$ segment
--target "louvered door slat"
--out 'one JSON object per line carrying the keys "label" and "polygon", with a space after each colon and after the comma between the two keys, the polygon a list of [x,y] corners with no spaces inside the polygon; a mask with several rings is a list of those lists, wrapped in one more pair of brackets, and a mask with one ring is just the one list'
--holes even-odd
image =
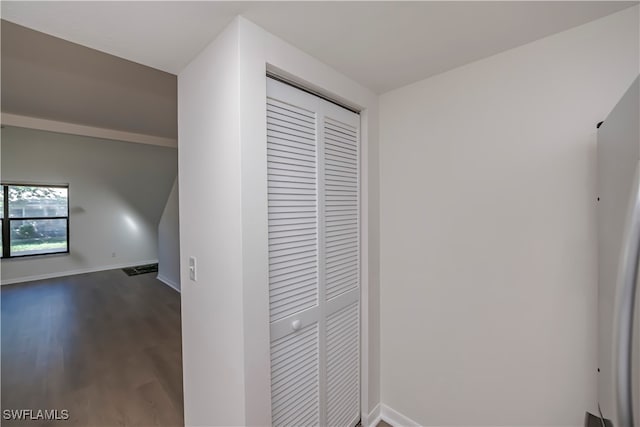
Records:
{"label": "louvered door slat", "polygon": [[[269,98],[268,103],[267,125],[268,197],[269,204],[268,227],[270,242],[270,265],[269,272],[271,316],[272,322],[313,306],[317,304],[318,290],[317,216],[316,147],[315,115],[309,111]],[[301,235],[305,235],[304,244],[295,244]]]}
{"label": "louvered door slat", "polygon": [[313,420],[311,424],[318,424],[319,379],[318,372],[319,368],[318,325],[315,323],[304,328],[300,331],[273,341],[271,345],[271,352],[272,368],[271,372],[272,392],[272,414],[273,424],[291,426],[305,425],[309,420]]}
{"label": "louvered door slat", "polygon": [[359,411],[359,308],[356,302],[330,315],[327,319],[327,426],[346,426],[357,419]]}
{"label": "louvered door slat", "polygon": [[358,286],[359,252],[359,231],[357,226],[352,227],[350,231],[345,231],[345,224],[357,225],[358,221],[358,174],[357,129],[349,125],[328,117],[324,121],[325,138],[331,142],[324,145],[325,168],[328,179],[325,180],[325,201],[324,214],[326,218],[325,240],[326,244],[326,298],[331,299]]}

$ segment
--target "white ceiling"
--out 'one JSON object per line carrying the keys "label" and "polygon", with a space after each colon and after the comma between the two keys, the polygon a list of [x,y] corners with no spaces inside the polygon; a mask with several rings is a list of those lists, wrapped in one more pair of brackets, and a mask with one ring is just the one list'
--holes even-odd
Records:
{"label": "white ceiling", "polygon": [[162,2],[2,1],[1,8],[2,18],[20,25],[168,72],[176,74],[206,46],[236,15],[240,14],[373,90],[382,93],[465,64],[602,17],[638,3],[608,1],[454,2]]}

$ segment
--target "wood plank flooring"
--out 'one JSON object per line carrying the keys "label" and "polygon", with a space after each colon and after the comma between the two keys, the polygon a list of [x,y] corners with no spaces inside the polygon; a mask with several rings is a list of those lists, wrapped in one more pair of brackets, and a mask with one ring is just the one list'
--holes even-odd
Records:
{"label": "wood plank flooring", "polygon": [[155,273],[129,277],[121,269],[1,287],[1,409],[68,409],[69,421],[2,421],[3,426],[63,425],[68,426],[183,426],[183,408],[180,305],[180,294],[155,279]]}

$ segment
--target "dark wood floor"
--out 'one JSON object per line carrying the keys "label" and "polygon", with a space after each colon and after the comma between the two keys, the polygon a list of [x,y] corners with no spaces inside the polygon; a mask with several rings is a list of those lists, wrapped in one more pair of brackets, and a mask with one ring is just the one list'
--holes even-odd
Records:
{"label": "dark wood floor", "polygon": [[128,277],[120,269],[16,285],[1,286],[1,409],[68,409],[70,418],[66,421],[50,422],[37,421],[23,422],[2,420],[3,426],[65,425],[70,426],[183,426],[183,406],[180,307],[180,295],[155,279],[155,273]]}

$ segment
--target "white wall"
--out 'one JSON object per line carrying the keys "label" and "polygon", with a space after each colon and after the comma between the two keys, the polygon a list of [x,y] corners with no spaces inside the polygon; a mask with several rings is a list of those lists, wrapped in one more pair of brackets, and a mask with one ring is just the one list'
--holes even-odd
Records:
{"label": "white wall", "polygon": [[[184,406],[185,426],[245,425],[243,312],[242,241],[240,124],[238,42],[238,21],[233,21],[204,51],[178,75],[179,185],[180,232]],[[197,283],[189,280],[188,259],[192,256],[197,258]]]}
{"label": "white wall", "polygon": [[158,225],[158,279],[177,290],[180,291],[180,252],[179,229],[179,207],[178,182],[176,177],[172,187]]}
{"label": "white wall", "polygon": [[[335,95],[363,109],[363,182],[368,183],[368,164],[377,172],[377,96],[309,56],[244,19],[239,17],[180,74],[178,80],[179,116],[179,146],[180,218],[185,414],[185,425],[270,425],[270,371],[269,348],[266,153],[266,70],[268,65],[313,88]],[[372,362],[363,366],[373,367],[364,397],[363,412],[369,412],[368,402],[378,403],[379,394],[377,361],[378,269],[366,261],[377,258],[377,224],[378,188],[364,187],[363,203],[370,208],[363,213],[363,222],[374,235],[370,242],[363,240],[363,283],[369,282],[364,297],[371,307],[371,319],[364,318]],[[198,282],[188,281],[188,256],[198,257]]]}
{"label": "white wall", "polygon": [[381,320],[382,402],[422,425],[582,425],[585,410],[596,411],[597,260],[595,195],[596,177],[595,145],[596,123],[604,119],[638,73],[638,6],[380,96],[381,218]]}
{"label": "white wall", "polygon": [[157,225],[172,184],[177,174],[177,154],[175,149],[9,127],[3,127],[2,132],[1,178],[3,182],[69,184],[70,232],[70,254],[51,255],[17,259],[2,259],[2,284],[151,262],[157,260]]}

